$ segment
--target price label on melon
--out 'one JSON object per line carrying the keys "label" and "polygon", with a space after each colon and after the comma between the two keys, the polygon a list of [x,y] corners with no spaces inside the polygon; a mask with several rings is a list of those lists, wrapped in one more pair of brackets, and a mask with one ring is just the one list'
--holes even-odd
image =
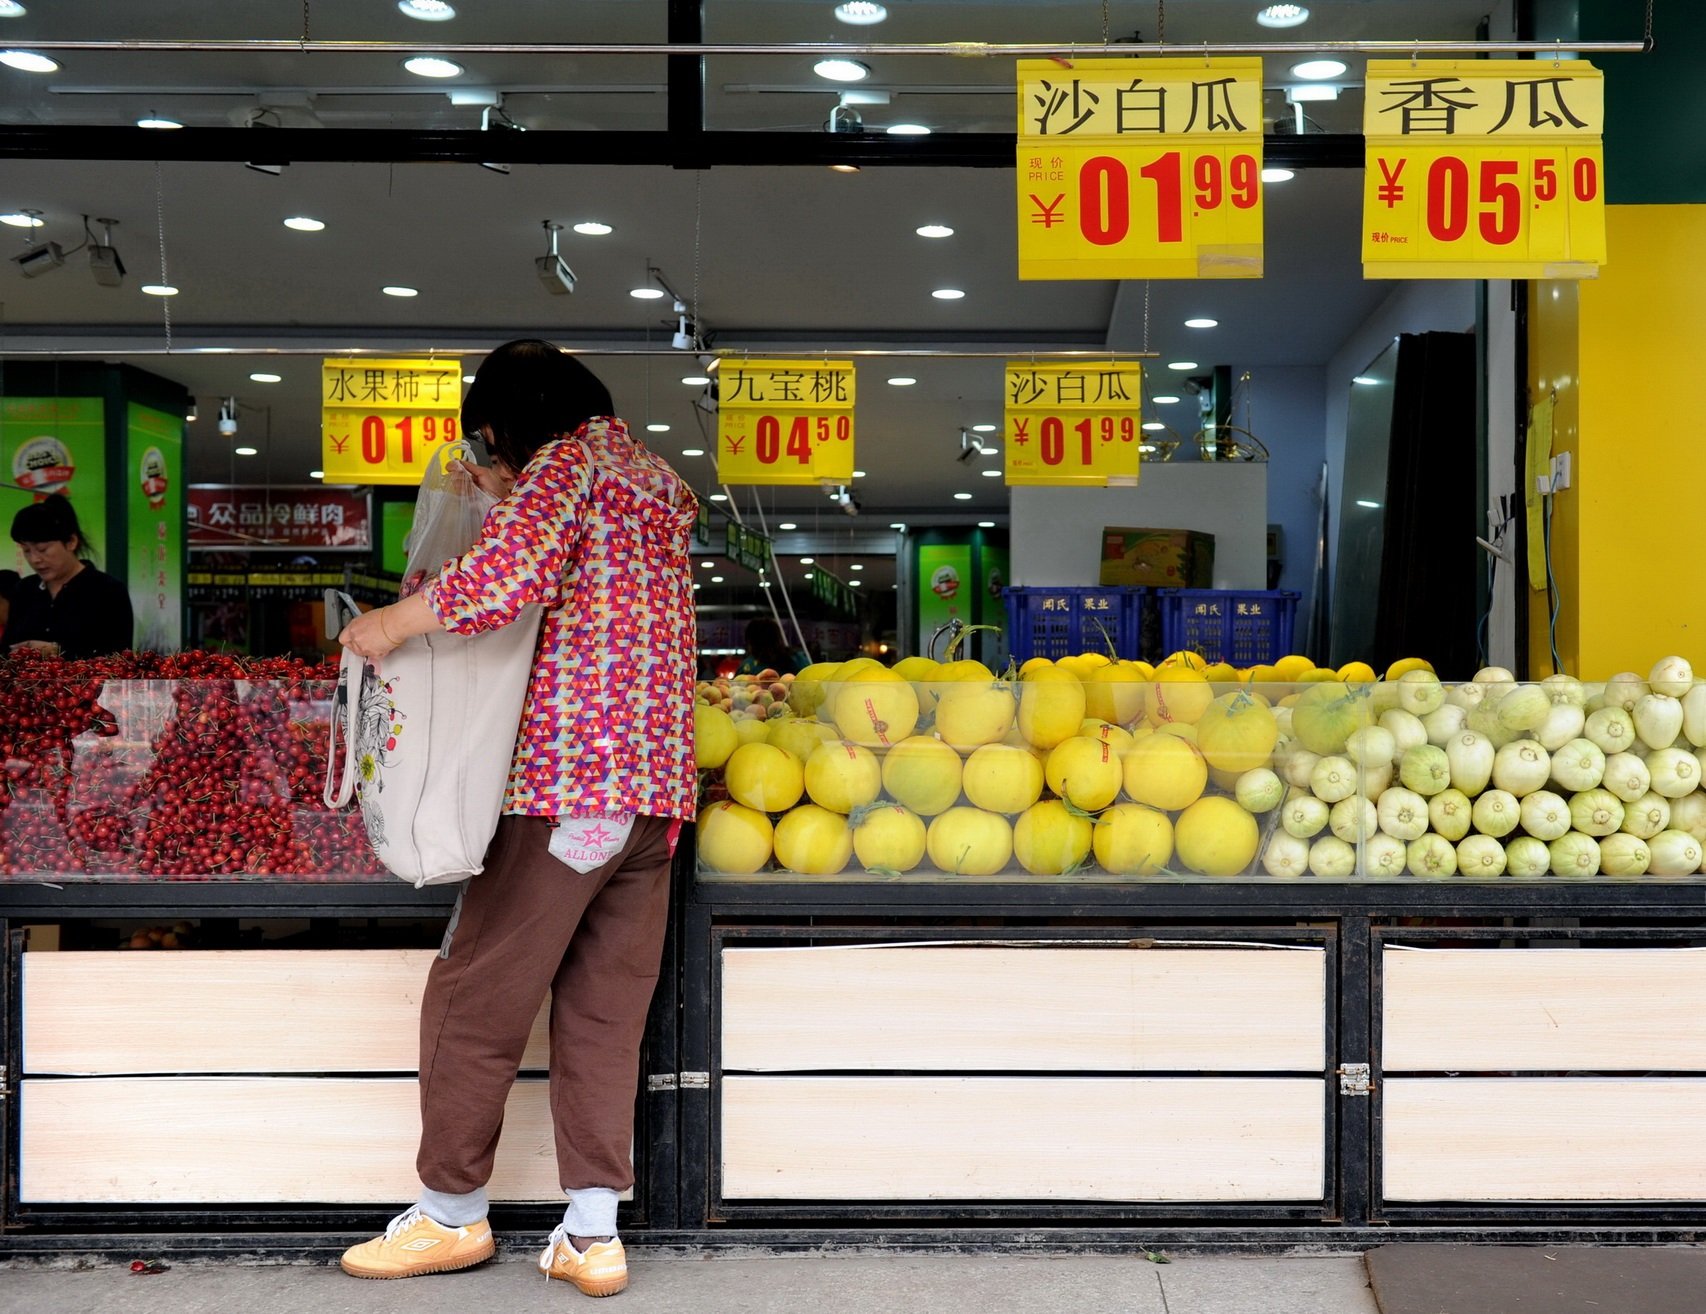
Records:
{"label": "price label on melon", "polygon": [[1005,440],[1003,446],[1005,480],[1012,485],[1135,486],[1140,474],[1141,366],[1135,362],[1110,362],[1099,364],[1030,364],[1009,361],[1006,371]]}
{"label": "price label on melon", "polygon": [[1019,62],[1019,134],[1016,163],[1020,279],[1260,277],[1263,270],[1261,60],[1106,59],[1075,61],[1069,68],[1052,61]]}
{"label": "price label on melon", "polygon": [[325,359],[322,363],[322,467],[326,483],[418,485],[430,459],[460,437],[461,365],[456,359]]}
{"label": "price label on melon", "polygon": [[719,374],[717,467],[719,483],[755,485],[813,485],[826,482],[841,484],[852,482],[854,466],[854,367],[850,361],[725,360]]}
{"label": "price label on melon", "polygon": [[1371,61],[1364,115],[1368,157],[1365,175],[1363,257],[1366,278],[1593,278],[1605,257],[1602,75],[1586,61]]}

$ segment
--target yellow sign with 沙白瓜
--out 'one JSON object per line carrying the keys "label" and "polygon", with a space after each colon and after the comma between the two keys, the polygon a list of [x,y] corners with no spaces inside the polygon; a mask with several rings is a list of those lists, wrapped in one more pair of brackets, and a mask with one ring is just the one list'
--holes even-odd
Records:
{"label": "yellow sign with \u6c99\u767d\u74dc", "polygon": [[1365,278],[1593,278],[1606,259],[1602,136],[1605,100],[1602,74],[1587,61],[1370,61],[1363,114],[1366,145],[1363,250]]}
{"label": "yellow sign with \u6c99\u767d\u74dc", "polygon": [[1131,361],[1059,364],[1043,364],[1009,361],[1005,374],[1004,474],[1008,485],[1134,486],[1138,481],[1140,465],[1142,384],[1141,365]]}
{"label": "yellow sign with \u6c99\u767d\u74dc", "polygon": [[462,367],[457,359],[327,359],[322,361],[322,466],[325,483],[418,485],[430,459],[461,436],[459,423]]}
{"label": "yellow sign with \u6c99\u767d\u74dc", "polygon": [[1121,59],[1035,60],[1018,63],[1019,119],[1016,164],[1020,280],[1260,277],[1263,271],[1262,68],[1261,59]]}
{"label": "yellow sign with \u6c99\u767d\u74dc", "polygon": [[743,360],[725,359],[718,374],[718,423],[717,476],[724,484],[787,485],[852,482],[854,466],[854,369],[852,361],[763,359]]}

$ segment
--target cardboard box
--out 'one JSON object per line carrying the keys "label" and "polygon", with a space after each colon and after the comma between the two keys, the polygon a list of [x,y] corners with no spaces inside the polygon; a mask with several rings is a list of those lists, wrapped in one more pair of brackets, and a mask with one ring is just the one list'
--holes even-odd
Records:
{"label": "cardboard box", "polygon": [[1196,531],[1152,528],[1105,527],[1102,532],[1099,583],[1104,586],[1123,585],[1183,588],[1209,588],[1213,586],[1214,535]]}

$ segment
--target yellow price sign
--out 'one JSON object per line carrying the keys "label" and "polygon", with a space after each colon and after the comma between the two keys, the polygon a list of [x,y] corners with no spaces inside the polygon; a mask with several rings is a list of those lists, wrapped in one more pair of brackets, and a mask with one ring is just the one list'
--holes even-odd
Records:
{"label": "yellow price sign", "polygon": [[1064,69],[1054,61],[1022,61],[1019,66],[1019,133],[1016,158],[1020,279],[1261,277],[1263,265],[1261,60],[1112,59],[1079,61]]}
{"label": "yellow price sign", "polygon": [[1605,258],[1602,76],[1586,61],[1373,62],[1369,65],[1365,123],[1368,159],[1365,174],[1363,256],[1366,278],[1593,278]]}
{"label": "yellow price sign", "polygon": [[326,483],[418,485],[430,459],[460,438],[461,368],[460,361],[429,359],[325,359],[322,363],[322,467]]}
{"label": "yellow price sign", "polygon": [[1005,481],[1009,485],[1136,486],[1140,474],[1141,366],[1132,361],[1098,365],[1062,364],[1040,365],[1009,361],[1006,371],[1006,396],[1004,458]]}
{"label": "yellow price sign", "polygon": [[717,467],[719,483],[759,485],[813,485],[821,483],[851,483],[854,467],[854,367],[850,361],[775,360],[725,361],[719,374]]}

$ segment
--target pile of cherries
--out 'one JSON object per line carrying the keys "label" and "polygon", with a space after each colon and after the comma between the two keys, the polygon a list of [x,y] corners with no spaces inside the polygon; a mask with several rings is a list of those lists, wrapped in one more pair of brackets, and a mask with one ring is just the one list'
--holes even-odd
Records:
{"label": "pile of cherries", "polygon": [[0,660],[0,877],[75,875],[198,878],[246,875],[334,880],[380,873],[357,810],[331,811],[320,801],[336,666],[290,658],[247,658],[191,651],[183,654],[125,654],[67,662],[24,654]]}

